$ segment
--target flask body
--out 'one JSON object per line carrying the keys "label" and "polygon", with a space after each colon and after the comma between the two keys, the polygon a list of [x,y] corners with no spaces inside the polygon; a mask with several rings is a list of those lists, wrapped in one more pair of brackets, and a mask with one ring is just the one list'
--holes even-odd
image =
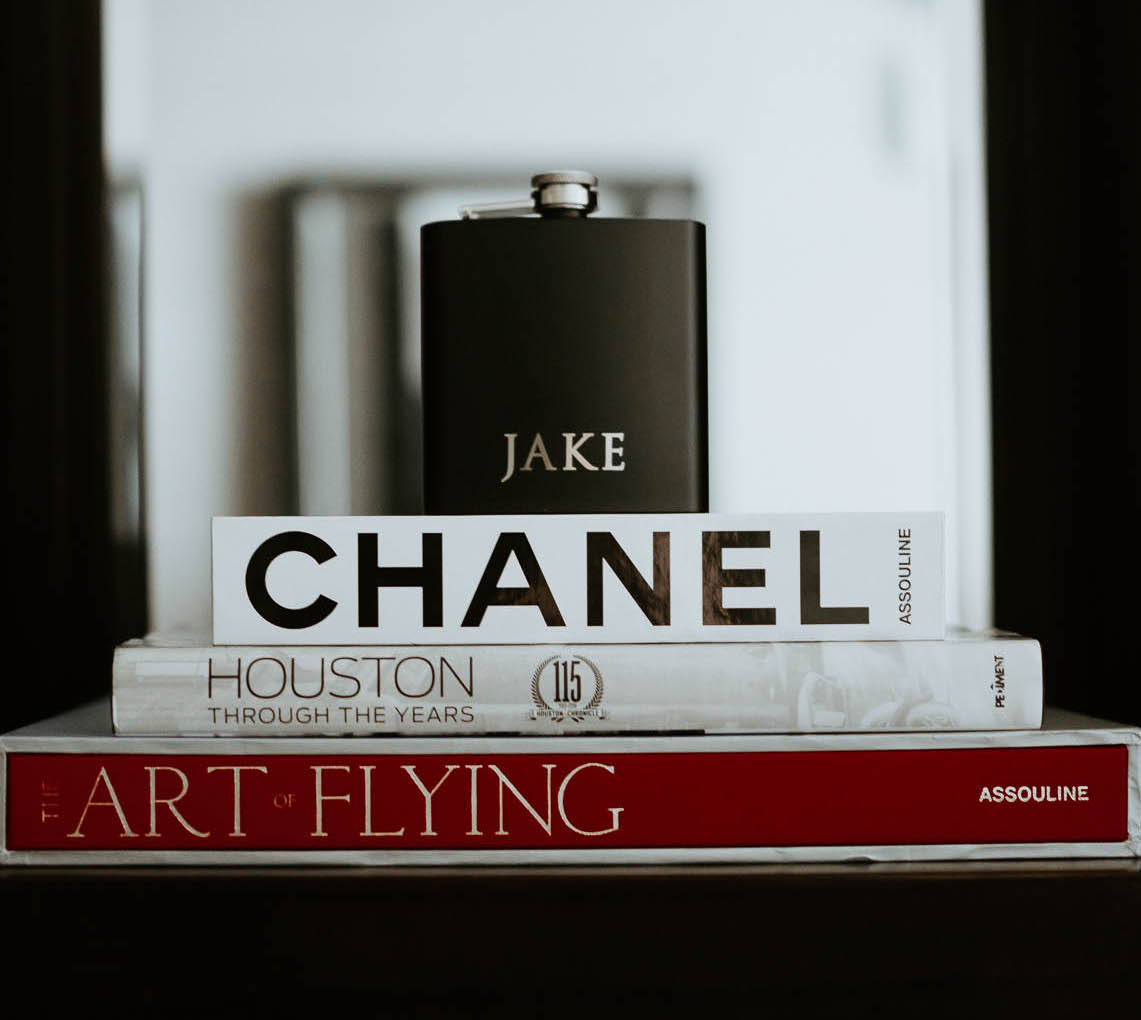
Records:
{"label": "flask body", "polygon": [[421,230],[425,511],[431,513],[701,512],[708,509],[704,226],[693,221],[510,218],[432,223]]}

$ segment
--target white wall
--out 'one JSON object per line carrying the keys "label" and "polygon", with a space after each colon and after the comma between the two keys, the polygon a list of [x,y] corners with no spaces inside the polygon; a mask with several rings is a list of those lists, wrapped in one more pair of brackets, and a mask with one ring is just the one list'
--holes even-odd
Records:
{"label": "white wall", "polygon": [[211,515],[285,510],[284,445],[264,409],[285,383],[274,322],[249,314],[280,240],[257,214],[257,196],[286,178],[320,170],[365,173],[518,166],[521,188],[531,170],[567,165],[609,171],[649,169],[693,173],[701,190],[709,247],[711,497],[714,510],[837,510],[943,508],[951,514],[951,617],[977,625],[989,619],[989,499],[978,0],[766,0],[762,2],[626,0],[593,10],[526,3],[199,0],[107,0],[108,60],[119,67],[108,90],[108,146],[112,168],[138,164],[146,183],[146,498],[154,627],[205,627],[209,618],[209,520]]}

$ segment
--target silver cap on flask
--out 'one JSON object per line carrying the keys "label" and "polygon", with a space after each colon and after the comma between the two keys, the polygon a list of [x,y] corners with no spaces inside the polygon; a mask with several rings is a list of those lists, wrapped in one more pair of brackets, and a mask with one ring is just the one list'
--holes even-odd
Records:
{"label": "silver cap on flask", "polygon": [[545,172],[534,175],[531,181],[532,190],[529,198],[501,202],[465,205],[460,207],[459,212],[462,219],[485,219],[532,215],[536,214],[548,218],[566,218],[585,217],[596,210],[598,198],[598,177],[588,172],[570,170]]}

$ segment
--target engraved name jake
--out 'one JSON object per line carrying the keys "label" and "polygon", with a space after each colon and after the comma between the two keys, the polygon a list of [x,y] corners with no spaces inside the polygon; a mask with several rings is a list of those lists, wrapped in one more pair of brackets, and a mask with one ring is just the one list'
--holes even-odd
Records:
{"label": "engraved name jake", "polygon": [[[591,461],[586,454],[592,453],[599,443],[590,444],[597,434],[593,432],[562,432],[563,454],[561,467],[556,465],[541,434],[536,432],[531,440],[526,456],[518,470],[523,473],[535,470],[536,461],[543,470],[550,472],[558,471],[571,472],[578,470],[620,472],[625,470],[624,450],[625,432],[604,432],[600,434],[601,449],[601,460],[596,463]],[[505,472],[499,480],[501,485],[516,475],[516,443],[519,433],[503,433],[506,444],[506,461]]]}

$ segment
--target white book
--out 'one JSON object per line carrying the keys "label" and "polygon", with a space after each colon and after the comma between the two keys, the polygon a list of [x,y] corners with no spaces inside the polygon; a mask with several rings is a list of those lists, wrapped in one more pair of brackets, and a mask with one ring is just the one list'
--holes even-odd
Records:
{"label": "white book", "polygon": [[156,637],[126,643],[116,650],[113,672],[113,722],[119,734],[257,736],[363,734],[436,735],[528,734],[533,735],[639,732],[804,732],[1023,729],[1041,725],[1043,688],[1039,643],[1012,634],[959,632],[946,641],[874,642],[717,643],[656,645],[298,646],[211,646],[199,640]]}
{"label": "white book", "polygon": [[216,644],[378,644],[651,643],[938,639],[944,636],[944,547],[942,514],[934,512],[832,514],[644,514],[451,517],[218,517],[213,522],[213,636]]}

